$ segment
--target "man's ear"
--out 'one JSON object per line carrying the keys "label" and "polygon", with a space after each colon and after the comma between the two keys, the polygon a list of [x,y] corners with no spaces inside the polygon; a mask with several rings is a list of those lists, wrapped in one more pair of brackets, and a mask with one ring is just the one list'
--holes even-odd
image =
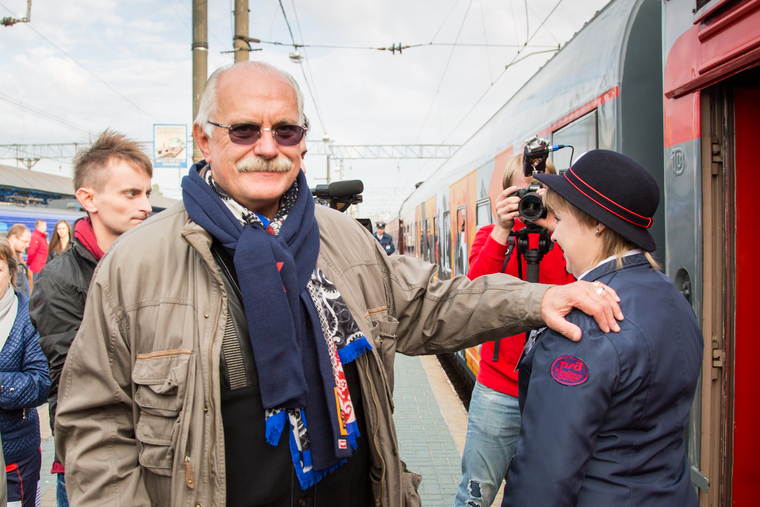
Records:
{"label": "man's ear", "polygon": [[211,163],[211,156],[209,146],[211,140],[206,134],[204,130],[195,122],[193,125],[193,137],[195,141],[198,145],[200,149],[204,156],[204,159],[209,163]]}
{"label": "man's ear", "polygon": [[92,188],[88,187],[83,187],[76,190],[75,196],[83,208],[90,214],[98,212],[97,207],[95,200],[95,193]]}

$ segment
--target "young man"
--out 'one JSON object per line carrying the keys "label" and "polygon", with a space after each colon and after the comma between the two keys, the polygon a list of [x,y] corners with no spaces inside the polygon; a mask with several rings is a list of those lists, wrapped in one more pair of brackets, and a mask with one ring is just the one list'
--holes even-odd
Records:
{"label": "young man", "polygon": [[[75,221],[71,247],[53,260],[41,270],[35,282],[30,305],[30,318],[40,334],[40,343],[49,363],[51,382],[48,396],[51,429],[54,427],[59,380],[68,351],[81,324],[90,283],[95,267],[113,242],[123,233],[139,224],[148,217],[151,209],[148,199],[151,189],[152,166],[150,160],[134,141],[107,129],[90,148],[79,152],[74,159],[74,183],[76,197],[89,216]],[[63,468],[57,457],[51,473],[58,473],[58,506],[67,505]]]}
{"label": "young man", "polygon": [[472,281],[462,277],[444,281],[434,280],[435,266],[413,259],[387,256],[374,238],[350,216],[314,204],[302,167],[303,99],[293,78],[267,64],[246,61],[216,71],[206,84],[193,134],[205,157],[183,180],[183,200],[120,240],[101,264],[93,281],[81,330],[73,344],[62,376],[55,439],[69,470],[71,500],[81,507],[100,505],[192,505],[235,507],[253,505],[381,505],[395,507],[419,505],[419,476],[407,471],[399,456],[392,417],[393,351],[414,355],[456,350],[549,323],[572,335],[573,326],[562,319],[575,304],[596,309],[606,331],[615,326],[616,306],[589,284],[548,288],[498,274]]}
{"label": "young man", "polygon": [[31,235],[31,240],[28,251],[27,261],[31,279],[30,278],[32,290],[38,274],[45,265],[47,261],[48,251],[48,244],[46,232],[46,220],[37,220],[35,224],[35,229]]}
{"label": "young man", "polygon": [[22,256],[29,246],[31,239],[31,232],[24,224],[14,224],[7,231],[8,240],[13,251],[17,255],[18,267],[16,282],[16,289],[27,297],[30,295],[31,289],[28,273],[28,268],[27,263],[23,260]]}

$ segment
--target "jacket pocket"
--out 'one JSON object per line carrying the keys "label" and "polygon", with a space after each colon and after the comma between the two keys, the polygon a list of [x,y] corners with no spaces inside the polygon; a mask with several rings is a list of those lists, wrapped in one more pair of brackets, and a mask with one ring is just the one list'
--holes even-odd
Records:
{"label": "jacket pocket", "polygon": [[136,431],[136,437],[140,445],[139,456],[139,463],[153,473],[164,476],[171,476],[174,456],[174,444],[178,435],[179,417],[172,418],[160,417],[141,412]]}
{"label": "jacket pocket", "polygon": [[190,349],[175,349],[173,350],[159,351],[147,354],[138,354],[132,374],[132,380],[137,386],[135,397],[135,402],[141,410],[151,415],[169,417],[177,415],[183,403],[189,364],[192,353]]}
{"label": "jacket pocket", "polygon": [[171,476],[176,448],[179,440],[181,413],[187,388],[188,369],[194,364],[192,351],[188,349],[174,349],[138,355],[132,372],[132,379],[136,386],[134,400],[139,409],[139,417],[136,428],[136,438],[138,442],[140,464],[150,471],[160,476]]}
{"label": "jacket pocket", "polygon": [[421,476],[408,470],[405,463],[402,460],[402,482],[401,486],[402,494],[402,507],[421,507],[421,500],[418,493],[418,488],[421,482]]}
{"label": "jacket pocket", "polygon": [[388,397],[393,408],[394,375],[393,375],[397,342],[397,337],[396,333],[399,323],[394,317],[386,316],[380,319],[371,319],[369,323],[371,327],[374,342],[377,346],[380,358],[383,364],[386,380]]}

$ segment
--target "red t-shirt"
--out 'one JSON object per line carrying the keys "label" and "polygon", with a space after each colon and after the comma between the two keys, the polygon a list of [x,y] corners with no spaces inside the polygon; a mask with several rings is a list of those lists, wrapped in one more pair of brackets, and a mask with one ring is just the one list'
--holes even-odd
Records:
{"label": "red t-shirt", "polygon": [[[494,342],[487,342],[482,345],[477,381],[484,385],[501,393],[518,397],[518,372],[514,371],[525,342],[525,333],[504,338],[500,341],[498,362],[493,362]],[[507,246],[499,243],[490,237],[494,224],[484,226],[478,230],[470,251],[468,278],[473,279],[483,275],[501,272],[506,254]],[[566,271],[564,255],[560,247],[555,243],[553,248],[545,255],[540,264],[539,282],[543,284],[563,285],[575,281],[574,276]],[[518,277],[517,251],[515,246],[505,272],[510,275]],[[529,247],[534,248],[538,247],[539,234],[529,234]],[[521,256],[523,280],[527,275],[527,261]],[[524,227],[523,223],[516,219],[513,230],[517,231]]]}

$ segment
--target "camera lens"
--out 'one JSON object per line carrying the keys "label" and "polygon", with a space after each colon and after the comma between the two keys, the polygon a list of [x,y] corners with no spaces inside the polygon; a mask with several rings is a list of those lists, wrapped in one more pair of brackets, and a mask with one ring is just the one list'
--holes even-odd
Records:
{"label": "camera lens", "polygon": [[534,220],[545,217],[546,213],[541,196],[533,192],[531,192],[522,197],[519,203],[518,210],[522,218],[526,220]]}

